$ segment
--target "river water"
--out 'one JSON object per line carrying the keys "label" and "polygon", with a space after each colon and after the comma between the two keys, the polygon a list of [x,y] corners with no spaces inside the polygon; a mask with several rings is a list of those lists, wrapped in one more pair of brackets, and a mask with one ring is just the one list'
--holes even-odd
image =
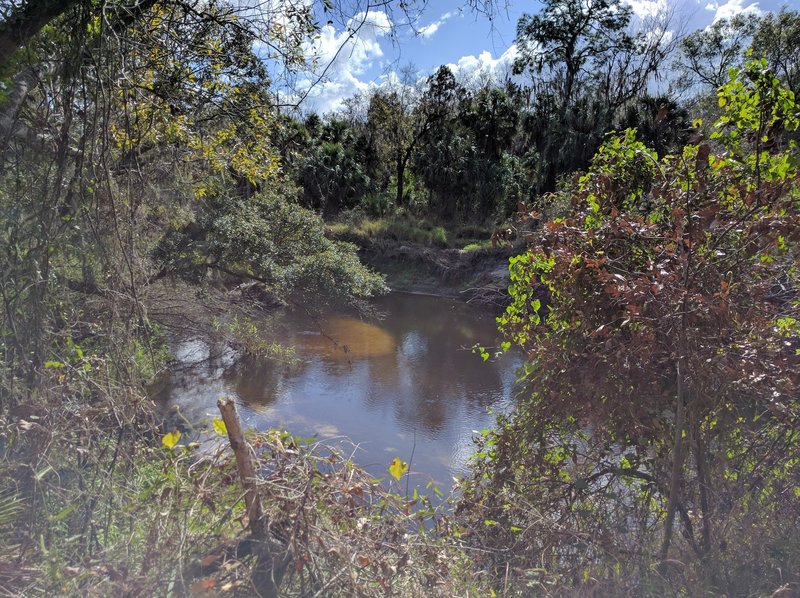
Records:
{"label": "river water", "polygon": [[473,433],[491,426],[495,418],[488,410],[505,410],[512,398],[519,359],[511,356],[485,362],[470,349],[476,344],[495,346],[497,334],[494,317],[453,300],[395,292],[374,302],[384,317],[380,320],[363,320],[345,313],[333,313],[318,321],[296,312],[280,314],[271,324],[283,344],[295,346],[298,358],[293,365],[243,357],[194,339],[176,340],[172,349],[179,363],[152,389],[156,399],[181,412],[186,421],[198,422],[217,415],[216,402],[221,395],[236,398],[244,425],[261,429],[278,427],[300,436],[315,435],[321,440],[337,443],[346,438],[355,445],[354,460],[377,477],[385,476],[394,456],[410,462],[411,487],[425,488],[430,481],[445,492],[450,488],[453,476],[463,473],[473,447]]}

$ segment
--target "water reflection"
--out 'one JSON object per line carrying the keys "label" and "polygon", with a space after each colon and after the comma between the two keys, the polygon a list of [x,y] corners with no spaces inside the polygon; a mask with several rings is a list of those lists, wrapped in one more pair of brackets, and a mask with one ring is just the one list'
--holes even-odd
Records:
{"label": "water reflection", "polygon": [[[237,397],[248,424],[257,427],[281,426],[301,435],[317,434],[324,439],[344,434],[358,445],[357,460],[380,476],[394,455],[408,460],[414,451],[412,469],[420,486],[429,479],[448,487],[451,473],[461,472],[471,449],[471,431],[489,426],[493,419],[486,409],[502,407],[511,399],[516,365],[514,358],[485,363],[469,349],[476,343],[491,345],[495,343],[495,319],[459,303],[443,299],[396,293],[380,300],[377,307],[387,315],[381,322],[367,322],[347,314],[331,314],[325,321],[312,324],[301,314],[283,314],[273,324],[279,338],[295,344],[302,363],[291,367],[251,358],[238,358],[221,348],[192,346],[186,339],[174,347],[176,355],[185,356],[181,366],[160,381],[153,393],[177,408],[192,422],[214,414],[218,396]],[[201,361],[193,356],[208,356]]]}
{"label": "water reflection", "polygon": [[299,332],[293,336],[294,345],[302,354],[321,357],[338,361],[347,361],[393,354],[396,350],[396,342],[394,337],[379,325],[370,323],[351,317],[333,316],[320,323],[319,329]]}

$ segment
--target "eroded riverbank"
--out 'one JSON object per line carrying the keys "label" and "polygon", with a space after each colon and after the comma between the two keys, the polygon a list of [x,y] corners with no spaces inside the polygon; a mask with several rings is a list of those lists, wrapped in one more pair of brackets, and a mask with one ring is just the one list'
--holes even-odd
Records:
{"label": "eroded riverbank", "polygon": [[390,240],[377,240],[369,241],[361,239],[359,243],[359,254],[363,262],[386,276],[388,284],[393,291],[423,294],[456,299],[481,307],[490,312],[496,313],[504,308],[508,301],[507,287],[509,282],[508,259],[523,249],[511,247],[472,250],[435,248],[402,243]]}

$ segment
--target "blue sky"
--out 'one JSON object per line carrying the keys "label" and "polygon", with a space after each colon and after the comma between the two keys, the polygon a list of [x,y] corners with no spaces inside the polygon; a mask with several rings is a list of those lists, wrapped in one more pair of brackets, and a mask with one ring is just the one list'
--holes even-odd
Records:
{"label": "blue sky", "polygon": [[[410,23],[402,12],[358,12],[355,19],[343,22],[331,22],[323,27],[314,43],[307,46],[307,54],[317,56],[317,76],[325,69],[325,79],[313,87],[303,104],[303,109],[327,112],[340,108],[343,100],[359,92],[366,93],[372,88],[397,78],[405,66],[413,65],[421,77],[431,74],[439,65],[448,64],[463,79],[504,76],[517,54],[514,43],[516,24],[521,14],[538,12],[540,6],[538,2],[509,1],[507,8],[497,12],[491,20],[464,7],[464,0],[430,0],[418,18]],[[706,27],[716,20],[745,12],[761,13],[778,10],[782,7],[798,10],[798,1],[774,0],[680,0],[623,0],[632,6],[636,19],[646,19],[670,10],[675,12],[670,25],[675,31],[690,31]],[[317,79],[313,74],[298,79],[300,88]],[[357,35],[348,34],[347,26],[358,29]]]}

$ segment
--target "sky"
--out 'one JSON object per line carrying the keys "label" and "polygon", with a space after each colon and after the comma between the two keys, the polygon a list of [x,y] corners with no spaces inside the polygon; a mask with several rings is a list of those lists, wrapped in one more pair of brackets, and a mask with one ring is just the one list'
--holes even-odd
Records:
{"label": "sky", "polygon": [[[515,34],[517,21],[524,13],[537,13],[541,4],[531,1],[511,0],[490,19],[465,7],[465,0],[429,0],[421,14],[410,24],[402,12],[389,13],[374,11],[354,13],[357,17],[345,22],[331,21],[324,25],[314,41],[306,44],[306,55],[316,57],[316,73],[300,75],[295,84],[299,90],[310,89],[300,106],[303,111],[326,113],[339,110],[344,100],[358,93],[367,93],[373,88],[396,80],[412,70],[418,79],[430,75],[441,65],[447,64],[461,80],[490,77],[502,78],[510,69],[516,55]],[[633,8],[635,27],[637,19],[646,19],[668,10],[675,10],[672,25],[676,33],[702,29],[721,19],[744,13],[762,14],[766,12],[800,8],[800,0],[659,0],[623,0]],[[358,33],[348,32],[348,27]]]}

